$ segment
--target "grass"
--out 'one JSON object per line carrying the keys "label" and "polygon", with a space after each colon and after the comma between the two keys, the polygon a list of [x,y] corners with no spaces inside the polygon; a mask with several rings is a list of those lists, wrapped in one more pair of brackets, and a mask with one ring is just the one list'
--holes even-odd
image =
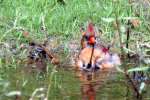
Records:
{"label": "grass", "polygon": [[[107,18],[111,17],[115,17],[114,12],[116,11],[115,6],[118,6],[118,12],[121,17],[127,17],[127,9],[124,10],[124,8],[127,8],[126,5],[122,5],[127,3],[127,1],[122,1],[121,3],[123,4],[117,4],[112,2],[112,0],[104,1],[99,1],[101,2],[95,1],[95,2],[88,0],[84,0],[80,1],[76,0],[72,1],[66,1],[66,5],[62,5],[56,2],[56,0],[51,0],[51,2],[45,1],[38,1],[36,2],[28,0],[29,1],[19,1],[15,0],[17,1],[3,1],[1,4],[2,8],[1,9],[2,30],[4,27],[4,34],[9,30],[14,27],[22,27],[30,31],[33,35],[37,36],[41,34],[40,29],[42,25],[41,18],[42,17],[44,17],[45,26],[47,27],[47,30],[49,34],[60,34],[64,36],[70,35],[70,36],[74,35],[78,33],[81,25],[86,23],[87,21],[91,19],[95,24],[99,24],[100,27],[105,27],[103,28],[105,32],[110,30],[111,29],[109,23],[103,23],[101,20],[102,16]],[[5,26],[7,25],[8,27]]]}
{"label": "grass", "polygon": [[[121,0],[117,1],[107,0],[101,1],[97,0],[93,2],[92,0],[81,0],[83,1],[75,0],[72,1],[66,0],[66,5],[63,5],[57,2],[57,0],[53,0],[49,1],[45,0],[46,1],[33,1],[29,0],[25,1],[17,0],[13,1],[9,0],[11,1],[3,1],[1,4],[1,18],[0,16],[1,24],[1,30],[2,30],[1,34],[3,34],[1,41],[2,41],[11,34],[10,33],[9,31],[11,30],[11,33],[14,32],[12,35],[13,38],[16,33],[17,29],[10,30],[16,27],[21,27],[30,32],[30,34],[35,38],[39,38],[37,39],[44,37],[45,34],[41,32],[42,23],[42,18],[43,16],[45,27],[47,28],[48,34],[52,34],[51,35],[55,34],[62,35],[67,38],[67,37],[78,36],[75,34],[79,34],[80,28],[81,25],[85,25],[87,21],[91,20],[100,28],[105,32],[103,33],[107,33],[106,36],[110,36],[110,33],[114,33],[113,31],[113,27],[112,22],[108,23],[102,20],[102,18],[106,18],[106,20],[108,20],[107,18],[115,18],[115,14],[116,14],[123,19],[125,17],[136,17],[134,13],[131,10],[127,0]],[[143,17],[142,12],[139,18],[143,21],[144,20],[146,19],[144,18]],[[124,21],[123,25],[128,20],[124,20]],[[142,25],[139,29],[143,29]]]}
{"label": "grass", "polygon": [[[25,0],[27,1],[19,0],[0,0],[0,87],[4,91],[0,90],[0,99],[6,99],[10,100],[13,98],[9,98],[4,95],[6,93],[13,90],[19,90],[27,95],[23,97],[24,100],[28,98],[36,88],[43,87],[49,87],[48,95],[49,99],[55,98],[55,100],[79,100],[81,95],[72,93],[80,93],[78,81],[70,72],[64,71],[60,71],[53,74],[53,78],[52,75],[54,66],[48,66],[49,72],[46,76],[42,76],[36,73],[29,76],[24,74],[20,72],[20,68],[23,68],[24,64],[24,60],[26,57],[27,49],[19,50],[21,44],[27,45],[29,41],[36,41],[41,42],[48,37],[54,36],[58,37],[61,36],[63,37],[61,41],[64,43],[72,39],[76,39],[79,40],[80,36],[80,26],[86,26],[87,22],[90,20],[97,26],[99,30],[102,30],[103,34],[98,37],[109,42],[113,39],[116,33],[115,20],[117,15],[120,24],[119,29],[120,27],[121,40],[122,44],[126,42],[126,35],[124,30],[127,26],[128,19],[136,18],[142,23],[136,28],[132,30],[131,39],[129,42],[130,44],[130,49],[134,51],[135,45],[135,41],[144,42],[149,40],[150,36],[149,32],[150,32],[148,17],[150,9],[145,10],[146,8],[140,3],[136,3],[133,5],[131,10],[131,4],[128,3],[128,0],[65,0],[65,6],[56,0]],[[117,37],[116,38],[115,47],[118,48],[120,44],[119,43]],[[24,31],[29,33],[29,38],[25,37],[23,34]],[[7,82],[11,85],[5,86]],[[60,97],[64,95],[65,93],[66,97]],[[22,84],[26,84],[23,88]],[[41,29],[44,28],[44,31]],[[135,5],[139,5],[138,7]],[[65,80],[66,82],[62,82]]]}

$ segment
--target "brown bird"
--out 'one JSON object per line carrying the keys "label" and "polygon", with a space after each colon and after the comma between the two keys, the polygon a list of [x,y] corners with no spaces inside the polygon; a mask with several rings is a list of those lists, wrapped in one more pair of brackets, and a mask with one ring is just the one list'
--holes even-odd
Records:
{"label": "brown bird", "polygon": [[77,68],[82,69],[88,70],[88,71],[100,69],[107,68],[111,68],[115,66],[115,65],[119,65],[120,63],[120,59],[118,55],[116,54],[111,54],[109,50],[110,49],[103,46],[96,46],[96,40],[94,26],[92,23],[89,23],[87,28],[86,32],[83,32],[81,42],[81,46],[82,48],[79,54],[78,59],[76,63]]}

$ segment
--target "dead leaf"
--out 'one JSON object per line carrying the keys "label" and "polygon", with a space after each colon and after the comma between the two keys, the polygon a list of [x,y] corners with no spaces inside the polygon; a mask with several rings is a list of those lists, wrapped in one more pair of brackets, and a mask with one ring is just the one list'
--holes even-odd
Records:
{"label": "dead leaf", "polygon": [[140,20],[138,19],[133,19],[129,21],[132,23],[130,24],[134,27],[132,28],[137,28],[140,24]]}
{"label": "dead leaf", "polygon": [[27,38],[29,36],[29,32],[28,31],[24,31],[23,34],[23,36]]}
{"label": "dead leaf", "polygon": [[51,61],[52,64],[57,65],[60,63],[59,59],[55,58],[54,57]]}

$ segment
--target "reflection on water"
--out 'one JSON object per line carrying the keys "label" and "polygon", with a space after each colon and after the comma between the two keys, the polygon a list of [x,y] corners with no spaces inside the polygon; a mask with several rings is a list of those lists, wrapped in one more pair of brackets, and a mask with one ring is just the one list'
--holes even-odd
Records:
{"label": "reflection on water", "polygon": [[83,71],[78,70],[76,73],[78,77],[80,80],[81,84],[81,88],[82,100],[96,100],[96,94],[100,87],[103,86],[103,85],[107,79],[108,79],[112,69],[104,69],[102,70],[97,71],[93,72]]}
{"label": "reflection on water", "polygon": [[[94,72],[80,71],[79,70],[74,73],[74,69],[64,68],[56,68],[57,72],[52,76],[51,72],[53,71],[53,67],[49,66],[49,72],[45,74],[45,73],[38,74],[35,72],[31,73],[30,71],[29,73],[25,70],[21,68],[16,70],[15,69],[11,70],[7,70],[8,74],[8,78],[6,77],[8,81],[9,85],[5,88],[5,85],[7,85],[7,81],[5,82],[1,82],[0,80],[0,100],[16,100],[20,98],[20,97],[16,96],[18,95],[9,97],[4,94],[9,93],[12,91],[19,91],[23,94],[21,94],[21,99],[19,100],[28,100],[31,96],[35,89],[40,88],[45,88],[45,90],[45,91],[44,91],[39,93],[47,95],[46,94],[47,88],[50,83],[51,87],[48,100],[137,100],[133,98],[134,95],[129,83],[121,73],[116,73],[115,69],[107,69]],[[148,84],[143,94],[143,99],[141,100],[150,100],[150,90],[149,92],[150,87]],[[33,99],[36,100],[42,100],[44,99],[39,99],[39,97],[34,97],[38,99]],[[49,81],[51,78],[51,82]]]}
{"label": "reflection on water", "polygon": [[147,83],[147,86],[145,90],[143,93],[143,97],[141,99],[137,99],[135,96],[134,91],[133,92],[132,87],[129,81],[125,79],[125,77],[121,74],[117,73],[115,69],[103,69],[105,70],[100,70],[95,72],[81,71],[80,70],[76,71],[76,76],[77,74],[79,81],[80,79],[80,86],[82,98],[82,100],[150,100],[150,93],[149,91],[145,91],[148,90],[150,87]]}

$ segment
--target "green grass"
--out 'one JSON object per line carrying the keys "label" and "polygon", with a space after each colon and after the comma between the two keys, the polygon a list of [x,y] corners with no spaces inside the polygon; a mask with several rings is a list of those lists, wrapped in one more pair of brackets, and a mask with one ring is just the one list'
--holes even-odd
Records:
{"label": "green grass", "polygon": [[[130,17],[132,20],[132,17],[137,17],[142,22],[141,26],[137,29],[136,30],[146,33],[148,32],[145,26],[146,22],[146,20],[144,16],[144,12],[142,12],[142,7],[139,7],[139,17],[136,16],[134,12],[137,9],[132,10],[128,2],[128,0],[113,0],[105,0],[101,1],[97,0],[81,0],[83,1],[75,0],[71,1],[67,0],[65,0],[66,4],[64,5],[61,4],[56,1],[58,0],[49,0],[40,1],[25,0],[27,1],[16,0],[14,1],[11,0],[7,1],[3,1],[0,3],[1,7],[0,12],[0,32],[1,36],[0,41],[5,41],[6,38],[19,38],[22,32],[18,29],[15,29],[20,27],[24,29],[30,33],[31,37],[35,39],[40,40],[45,37],[46,34],[41,31],[41,28],[43,24],[42,19],[43,18],[44,19],[44,23],[49,35],[60,35],[66,38],[76,37],[80,37],[77,35],[80,34],[80,29],[81,25],[86,25],[87,21],[92,20],[93,23],[97,25],[98,29],[100,29],[104,32],[104,36],[105,38],[109,38],[108,40],[112,39],[112,37],[115,31],[113,24],[114,21],[110,22],[107,22],[110,18],[115,19],[116,15],[120,18],[121,25],[125,26],[127,22],[127,20],[122,20],[126,18],[124,17]],[[103,18],[107,18],[104,21]],[[25,38],[21,38],[21,42],[23,39]]]}
{"label": "green grass", "polygon": [[[41,25],[42,27],[41,17],[44,17],[44,22],[46,27],[49,34],[59,34],[65,36],[74,36],[79,33],[80,26],[90,20],[91,20],[99,27],[101,27],[104,32],[113,32],[112,25],[112,23],[107,23],[103,21],[102,20],[103,16],[105,18],[115,18],[115,13],[120,17],[136,17],[134,13],[131,10],[127,0],[121,0],[114,2],[111,0],[105,0],[101,1],[97,0],[81,0],[83,1],[75,0],[72,1],[66,0],[66,5],[60,5],[62,4],[55,2],[58,0],[54,0],[48,1],[49,0],[39,1],[33,1],[29,0],[25,1],[17,0],[13,1],[9,0],[10,1],[3,1],[1,4],[1,14],[0,18],[1,22],[1,26],[4,31],[0,32],[3,34],[12,28],[15,23],[16,28],[17,27],[22,27],[30,31],[28,32],[32,32],[32,35],[36,36],[42,34],[44,34],[40,32]],[[142,11],[139,18],[143,20],[146,20],[143,18]]]}
{"label": "green grass", "polygon": [[[149,15],[150,9],[145,10],[144,6],[141,4],[135,3],[140,6],[136,7],[134,4],[132,10],[130,5],[127,0],[65,0],[65,5],[60,3],[55,0],[0,0],[0,80],[5,82],[1,85],[2,82],[0,82],[0,86],[4,91],[0,90],[0,99],[6,99],[10,100],[13,98],[9,98],[4,95],[6,93],[15,90],[21,90],[24,94],[23,99],[25,100],[31,96],[32,92],[37,88],[42,86],[47,88],[51,85],[49,92],[49,99],[56,98],[52,100],[80,100],[81,95],[77,94],[80,92],[79,82],[74,76],[71,72],[63,71],[61,72],[60,70],[52,76],[52,70],[54,66],[49,66],[49,73],[44,76],[41,76],[36,73],[31,75],[31,77],[27,75],[20,72],[20,68],[23,69],[24,64],[20,65],[26,57],[27,50],[20,50],[19,48],[21,44],[28,44],[30,40],[39,41],[43,42],[47,35],[50,37],[55,35],[56,36],[61,36],[63,37],[61,41],[64,43],[73,38],[79,40],[81,35],[80,31],[80,27],[83,26],[85,27],[88,21],[91,20],[98,28],[98,29],[102,30],[103,34],[99,37],[107,41],[111,41],[116,31],[114,24],[116,16],[118,17],[120,23],[121,31],[121,39],[124,44],[126,40],[126,35],[124,30],[122,29],[127,27],[127,18],[131,19],[136,17],[141,22],[140,26],[132,30],[131,39],[130,41],[131,47],[134,51],[134,46],[136,41],[139,40],[139,42],[149,41],[150,36],[149,32],[150,32],[148,18],[145,14]],[[24,37],[22,33],[23,33],[22,29],[29,32],[30,39]],[[44,23],[47,33],[42,31],[41,28]],[[4,85],[7,80],[10,84],[5,90],[5,85]],[[115,46],[119,48],[119,40],[116,40]],[[15,49],[16,54],[12,53],[12,48],[16,48]],[[26,85],[23,88],[22,84],[27,81]],[[135,15],[136,10],[139,16]],[[64,93],[66,95],[63,97]]]}

